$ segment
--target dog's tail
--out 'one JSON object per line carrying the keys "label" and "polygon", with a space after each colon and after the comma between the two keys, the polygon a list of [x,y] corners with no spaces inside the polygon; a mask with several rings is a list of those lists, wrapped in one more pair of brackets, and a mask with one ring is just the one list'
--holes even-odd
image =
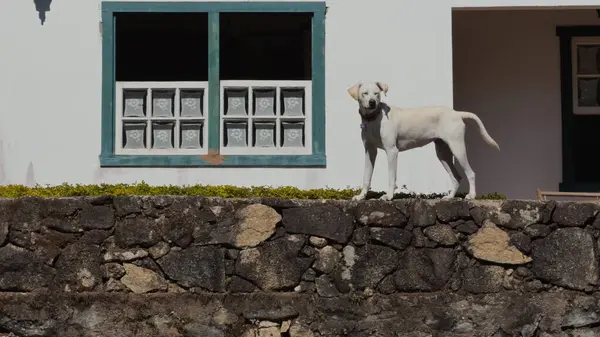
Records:
{"label": "dog's tail", "polygon": [[469,112],[461,111],[457,111],[461,116],[464,119],[469,119],[474,120],[477,124],[479,128],[480,133],[486,143],[500,151],[499,146],[496,142],[488,133],[483,123],[477,115],[473,113]]}

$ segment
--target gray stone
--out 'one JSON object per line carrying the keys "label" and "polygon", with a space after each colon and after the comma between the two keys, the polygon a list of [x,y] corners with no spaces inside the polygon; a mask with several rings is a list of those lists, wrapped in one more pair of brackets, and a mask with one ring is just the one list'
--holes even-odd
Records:
{"label": "gray stone", "polygon": [[586,290],[598,284],[598,259],[595,253],[595,241],[589,233],[580,228],[562,228],[555,231],[545,238],[537,240],[533,243],[532,255],[533,259],[532,270],[536,278],[552,284],[578,290]]}
{"label": "gray stone", "polygon": [[414,203],[411,211],[411,215],[408,223],[415,227],[424,227],[429,226],[435,224],[437,216],[435,208],[427,201],[423,200],[419,200]]}
{"label": "gray stone", "polygon": [[315,247],[309,246],[304,246],[301,251],[301,255],[305,257],[311,257],[315,256],[318,252],[318,251]]}
{"label": "gray stone", "polygon": [[532,239],[545,237],[550,234],[551,230],[549,226],[542,224],[534,224],[529,226],[528,226],[524,229],[524,233],[532,238]]}
{"label": "gray stone", "polygon": [[470,215],[469,210],[468,203],[462,200],[443,200],[435,203],[435,210],[439,221],[446,223],[458,220],[462,218],[468,218]]}
{"label": "gray stone", "polygon": [[299,258],[298,254],[301,248],[305,244],[303,240],[298,241],[295,237],[285,238],[269,241],[258,247],[242,250],[236,262],[235,270],[236,274],[252,282],[264,290],[276,290],[288,288],[293,288],[299,284],[302,276],[314,261],[314,258]]}
{"label": "gray stone", "polygon": [[99,246],[76,243],[66,247],[58,258],[56,264],[57,274],[54,283],[61,290],[69,292],[92,291],[98,285],[102,283],[103,275],[103,271],[101,267],[102,258],[102,254]]}
{"label": "gray stone", "polygon": [[387,295],[395,293],[396,290],[395,285],[394,276],[392,275],[388,275],[381,281],[377,287],[377,290],[381,293]]}
{"label": "gray stone", "polygon": [[498,266],[481,265],[477,266],[472,266],[465,269],[462,274],[463,282],[463,289],[468,292],[476,294],[496,293],[502,290],[502,284],[505,272],[503,267]]}
{"label": "gray stone", "polygon": [[194,203],[178,200],[168,207],[166,212],[157,221],[157,227],[163,240],[168,243],[173,244],[182,248],[187,248],[193,240],[193,232],[195,224],[201,221],[201,209]]}
{"label": "gray stone", "polygon": [[516,268],[515,273],[518,277],[520,277],[524,279],[526,279],[532,276],[532,272],[528,268],[521,266],[520,266]]}
{"label": "gray stone", "polygon": [[463,333],[461,334],[472,332],[474,329],[474,325],[472,322],[468,321],[462,321],[458,322],[453,326],[452,331],[456,333]]}
{"label": "gray stone", "polygon": [[307,281],[312,282],[315,280],[316,276],[316,272],[314,269],[310,268],[303,274],[302,279],[303,281]]}
{"label": "gray stone", "polygon": [[483,207],[476,206],[476,207],[471,208],[469,212],[471,217],[472,218],[476,225],[481,226],[483,223],[483,221],[490,218],[490,216],[488,212],[485,211],[487,210]]}
{"label": "gray stone", "polygon": [[235,260],[239,256],[239,252],[241,252],[237,249],[228,249],[227,251],[227,255],[226,255],[228,259]]}
{"label": "gray stone", "polygon": [[158,259],[166,255],[170,250],[170,246],[165,242],[161,241],[156,244],[148,249],[148,252],[153,259]]}
{"label": "gray stone", "polygon": [[[52,229],[65,233],[80,233],[84,231],[80,224],[75,217],[71,215],[67,216],[59,216],[55,214],[51,214],[43,219],[42,221],[36,225],[37,229],[39,225]],[[36,231],[39,229],[31,230],[27,229],[23,231]],[[11,228],[19,230],[13,226]]]}
{"label": "gray stone", "polygon": [[88,230],[90,231],[86,231],[80,239],[79,242],[85,244],[100,245],[111,235],[111,231],[107,230]]}
{"label": "gray stone", "polygon": [[113,227],[115,222],[115,217],[113,209],[111,206],[89,206],[83,208],[77,215],[76,220],[79,224],[79,226],[85,230],[101,229],[105,230]]}
{"label": "gray stone", "polygon": [[596,217],[593,222],[592,225],[592,227],[595,229],[599,229],[600,231],[600,216],[596,216]]}
{"label": "gray stone", "polygon": [[118,246],[122,248],[126,248],[138,246],[145,247],[151,247],[160,241],[160,237],[157,224],[154,220],[140,216],[133,218],[127,218],[122,220],[118,220],[115,227],[115,241]]}
{"label": "gray stone", "polygon": [[456,254],[452,248],[422,249],[409,248],[401,254],[398,269],[395,274],[395,280],[397,291],[434,291],[442,289],[450,278],[453,272],[453,266]]}
{"label": "gray stone", "polygon": [[474,221],[470,220],[460,224],[456,227],[456,230],[461,233],[469,235],[475,233],[479,228],[475,223]]}
{"label": "gray stone", "polygon": [[115,196],[113,200],[113,205],[115,209],[116,215],[119,217],[123,217],[131,214],[142,213],[142,205],[141,198],[136,196]]}
{"label": "gray stone", "polygon": [[103,254],[103,259],[106,262],[121,261],[119,262],[131,261],[143,258],[148,256],[148,252],[140,248],[133,248],[131,249],[110,249]]}
{"label": "gray stone", "polygon": [[283,236],[285,231],[276,229],[281,217],[273,208],[260,204],[252,204],[250,205],[242,205],[240,209],[235,210],[232,205],[228,205],[227,211],[223,210],[219,210],[219,221],[215,224],[206,221],[196,224],[193,233],[194,242],[197,244],[206,245],[225,244],[239,249],[255,247],[270,238],[273,239]]}
{"label": "gray stone", "polygon": [[311,236],[309,239],[310,244],[319,249],[324,247],[327,245],[327,241],[326,239],[314,236]]}
{"label": "gray stone", "polygon": [[253,320],[266,320],[276,322],[281,322],[286,320],[293,319],[299,316],[299,312],[291,306],[284,305],[280,307],[265,309],[260,308],[258,309],[251,309],[243,311],[243,315],[246,319]]}
{"label": "gray stone", "polygon": [[457,237],[455,233],[450,225],[439,224],[425,228],[423,232],[428,238],[437,243],[444,246],[451,246],[455,245],[458,241]]}
{"label": "gray stone", "polygon": [[103,274],[105,279],[113,278],[114,279],[120,279],[124,274],[125,276],[125,270],[123,266],[121,264],[117,263],[107,263],[102,266],[103,270]]}
{"label": "gray stone", "polygon": [[421,228],[414,228],[412,232],[412,237],[411,244],[416,247],[419,248],[428,247],[426,248],[431,248],[436,246],[436,243],[428,239],[424,234]]}
{"label": "gray stone", "polygon": [[352,233],[354,225],[352,216],[343,212],[338,207],[326,205],[326,206],[303,207],[283,209],[283,219],[282,223],[287,232],[294,233],[304,234],[321,237],[343,244],[348,242]]}
{"label": "gray stone", "polygon": [[153,196],[149,198],[150,203],[156,208],[159,209],[164,209],[172,205],[172,204],[177,201],[171,196],[163,195],[159,195],[157,196]]}
{"label": "gray stone", "polygon": [[354,209],[354,214],[358,222],[363,225],[382,227],[404,227],[407,223],[407,217],[397,208],[393,204],[376,200],[367,200],[359,203]]}
{"label": "gray stone", "polygon": [[162,258],[157,261],[164,272],[168,277],[185,287],[198,287],[217,292],[223,292],[225,289],[225,253],[224,249],[209,247],[192,246],[186,249],[179,251],[172,250]]}
{"label": "gray stone", "polygon": [[340,295],[339,291],[337,290],[329,276],[325,275],[322,275],[315,280],[316,290],[319,296],[324,297],[336,297]]}
{"label": "gray stone", "polygon": [[192,323],[193,324],[187,324],[184,328],[185,336],[188,337],[224,337],[226,336],[224,332],[214,327],[209,326],[200,324],[196,324]]}
{"label": "gray stone", "polygon": [[587,310],[579,307],[574,307],[564,315],[561,323],[561,327],[567,329],[586,327],[596,325],[600,322],[600,314],[595,310],[591,308]]}
{"label": "gray stone", "polygon": [[105,291],[110,292],[126,292],[130,290],[118,280],[111,278],[106,282],[104,289]]}
{"label": "gray stone", "polygon": [[232,260],[227,259],[225,262],[226,275],[230,276],[234,274],[235,272],[235,262]]}
{"label": "gray stone", "polygon": [[510,220],[506,223],[495,221],[500,226],[511,229],[522,229],[530,225],[537,223],[541,220],[541,215],[540,213],[543,202],[512,200],[508,200],[503,203],[500,211],[510,216]]}
{"label": "gray stone", "polygon": [[557,205],[552,217],[553,221],[560,226],[569,227],[582,227],[593,222],[594,221],[600,207],[596,204],[575,202],[565,202],[557,204]]}
{"label": "gray stone", "polygon": [[406,229],[398,228],[380,228],[374,227],[370,229],[370,236],[373,242],[380,243],[387,246],[400,250],[407,248],[410,244],[412,239],[412,233]]}
{"label": "gray stone", "polygon": [[[8,236],[9,229],[9,225],[7,221],[1,221],[0,219],[0,246],[2,246],[6,243]],[[1,208],[0,210],[1,212]]]}
{"label": "gray stone", "polygon": [[332,274],[332,277],[339,291],[346,293],[352,289],[361,290],[368,288],[374,289],[384,277],[392,273],[397,268],[399,252],[387,247],[376,245],[366,245],[366,246],[355,248],[351,246],[345,246],[343,253],[343,260]]}
{"label": "gray stone", "polygon": [[352,240],[352,243],[357,246],[362,246],[366,244],[368,242],[369,238],[369,232],[370,232],[368,227],[358,227],[354,232]]}
{"label": "gray stone", "polygon": [[[541,332],[539,336],[540,337],[571,337],[573,336],[569,336],[569,334],[565,332],[550,333],[548,332]],[[509,336],[507,335],[507,337],[511,337]]]}
{"label": "gray stone", "polygon": [[600,336],[600,329],[598,328],[585,328],[581,329],[578,329],[571,331],[571,337],[596,337]]}
{"label": "gray stone", "polygon": [[294,290],[295,292],[304,293],[313,293],[316,291],[316,287],[314,282],[301,281],[299,286],[295,287]]}
{"label": "gray stone", "polygon": [[331,273],[336,266],[340,260],[342,256],[342,254],[334,248],[330,246],[326,246],[318,251],[317,255],[317,259],[313,265],[313,269],[321,273],[327,274]]}
{"label": "gray stone", "polygon": [[524,325],[521,329],[520,333],[522,337],[533,337],[537,335],[538,330],[541,317],[536,318],[536,319],[533,323]]}
{"label": "gray stone", "polygon": [[453,229],[456,228],[460,225],[465,223],[466,221],[462,219],[458,219],[460,220],[452,221],[448,223]]}
{"label": "gray stone", "polygon": [[549,224],[552,219],[553,213],[556,207],[557,203],[555,200],[551,200],[544,203],[540,210],[540,222],[543,224]]}
{"label": "gray stone", "polygon": [[0,248],[0,290],[7,291],[29,291],[40,290],[48,286],[52,281],[55,274],[55,270],[47,266],[31,252],[23,248],[9,244]]}
{"label": "gray stone", "polygon": [[6,200],[0,204],[0,223],[2,227],[7,226],[8,230],[13,230],[25,232],[34,232],[39,231],[43,222],[42,220],[47,214],[48,205],[56,206],[54,212],[62,215],[65,213],[72,214],[77,211],[77,202],[69,202],[63,201],[53,202],[58,199],[44,199],[36,197],[22,197],[22,198]]}
{"label": "gray stone", "polygon": [[[37,245],[43,245],[50,244],[62,248],[77,241],[83,243],[85,234],[81,237],[80,234],[70,233],[64,233],[43,227],[42,226],[39,233],[29,233],[37,236],[32,244]],[[99,231],[93,230],[85,232],[95,233]],[[35,248],[30,248],[31,250],[35,250]],[[99,232],[105,232],[104,230]]]}
{"label": "gray stone", "polygon": [[[25,248],[33,252],[36,257],[40,259],[49,266],[52,266],[56,257],[60,254],[61,250],[58,245],[64,246],[64,242],[59,238],[51,237],[57,235],[50,235],[32,232],[9,231],[9,242],[16,246]],[[73,234],[60,234],[68,236]],[[50,231],[57,234],[59,232]]]}
{"label": "gray stone", "polygon": [[509,243],[516,247],[517,249],[523,253],[528,254],[531,252],[531,239],[526,235],[520,232],[513,232],[509,234]]}
{"label": "gray stone", "polygon": [[163,272],[160,268],[158,264],[151,258],[150,257],[146,257],[141,259],[132,261],[131,263],[139,267],[145,268],[150,270],[156,273],[162,277],[166,277],[165,276]]}
{"label": "gray stone", "polygon": [[230,293],[250,293],[255,291],[258,289],[252,283],[240,277],[236,276],[232,276],[228,288]]}

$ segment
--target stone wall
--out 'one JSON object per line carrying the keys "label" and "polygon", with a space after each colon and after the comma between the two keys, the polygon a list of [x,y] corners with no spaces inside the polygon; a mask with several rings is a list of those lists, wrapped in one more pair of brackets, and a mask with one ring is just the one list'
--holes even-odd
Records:
{"label": "stone wall", "polygon": [[0,336],[74,336],[261,337],[377,336],[600,337],[600,303],[598,259],[599,204],[520,201],[433,201],[415,200],[350,202],[346,201],[321,201],[208,199],[200,197],[101,197],[48,199],[29,198],[0,200]]}

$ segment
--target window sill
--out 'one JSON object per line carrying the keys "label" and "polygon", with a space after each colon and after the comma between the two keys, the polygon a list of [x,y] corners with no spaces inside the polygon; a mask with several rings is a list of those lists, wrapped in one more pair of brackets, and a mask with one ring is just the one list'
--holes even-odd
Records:
{"label": "window sill", "polygon": [[308,167],[326,167],[326,156],[321,154],[311,155],[224,155],[211,157],[207,156],[185,155],[100,155],[100,167]]}
{"label": "window sill", "polygon": [[600,192],[600,182],[561,182],[559,185],[559,191],[562,192]]}

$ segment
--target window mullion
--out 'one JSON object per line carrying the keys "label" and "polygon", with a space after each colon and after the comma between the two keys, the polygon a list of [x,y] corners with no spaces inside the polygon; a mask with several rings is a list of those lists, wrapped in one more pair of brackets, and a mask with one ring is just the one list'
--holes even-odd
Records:
{"label": "window mullion", "polygon": [[210,152],[215,151],[219,152],[220,146],[220,84],[220,66],[219,62],[220,56],[220,17],[217,11],[208,12],[208,87],[208,120],[207,124],[208,130],[208,149]]}

